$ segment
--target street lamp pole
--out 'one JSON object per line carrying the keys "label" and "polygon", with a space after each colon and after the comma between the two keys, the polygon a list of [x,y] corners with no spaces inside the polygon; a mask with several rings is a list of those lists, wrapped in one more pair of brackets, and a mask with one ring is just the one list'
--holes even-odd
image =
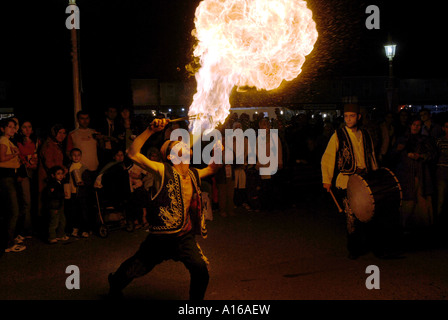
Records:
{"label": "street lamp pole", "polygon": [[[74,105],[74,123],[76,128],[77,123],[76,118],[77,113],[81,110],[81,101],[80,86],[79,63],[78,47],[77,30],[76,28],[71,28],[71,33],[72,53],[71,51],[72,58],[73,80]],[[69,5],[76,5],[76,0],[69,0]]]}
{"label": "street lamp pole", "polygon": [[389,60],[389,78],[387,91],[388,103],[388,111],[392,111],[393,98],[394,92],[394,86],[393,65],[393,59],[395,55],[396,48],[396,44],[388,44],[384,46],[386,55]]}

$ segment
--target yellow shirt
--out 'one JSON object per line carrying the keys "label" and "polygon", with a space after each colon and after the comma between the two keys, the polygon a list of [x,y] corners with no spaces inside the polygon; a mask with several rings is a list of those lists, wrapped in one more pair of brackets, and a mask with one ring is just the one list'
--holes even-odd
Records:
{"label": "yellow shirt", "polygon": [[[15,157],[7,161],[0,162],[0,168],[4,168],[17,169],[20,167],[20,162],[19,157],[17,154]],[[13,153],[12,148],[18,148],[5,136],[1,136],[0,139],[0,144],[5,145],[7,149],[6,150],[6,155],[12,155]]]}
{"label": "yellow shirt", "polygon": [[73,180],[72,172],[75,170],[77,170],[81,169],[82,165],[82,163],[80,162],[76,163],[72,163],[69,169],[70,175],[69,181],[71,193],[77,193],[77,188]]}

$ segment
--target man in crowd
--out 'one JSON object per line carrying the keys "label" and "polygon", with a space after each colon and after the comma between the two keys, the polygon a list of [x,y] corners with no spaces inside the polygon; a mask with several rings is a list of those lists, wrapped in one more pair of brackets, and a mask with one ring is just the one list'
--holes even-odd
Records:
{"label": "man in crowd", "polygon": [[448,193],[448,120],[445,120],[443,124],[442,128],[444,135],[437,140],[438,157],[437,164],[437,188],[438,192],[437,203],[437,209],[435,217],[435,223],[439,228],[440,234],[446,234],[446,229],[448,225],[447,205]]}
{"label": "man in crowd", "polygon": [[442,136],[443,132],[441,126],[433,121],[431,115],[430,111],[426,109],[423,109],[419,111],[420,118],[423,122],[421,134],[424,135],[432,137],[436,139]]}
{"label": "man in crowd", "polygon": [[117,107],[113,106],[107,106],[105,113],[105,117],[101,119],[96,128],[101,134],[99,138],[101,142],[100,147],[101,154],[100,155],[100,161],[102,165],[104,165],[111,161],[117,149],[121,149],[124,150],[124,129],[122,124],[118,118],[118,111]]}
{"label": "man in crowd", "polygon": [[70,157],[70,153],[73,148],[77,148],[81,150],[83,159],[82,157],[83,162],[89,171],[95,171],[98,169],[99,163],[97,150],[98,142],[96,138],[97,132],[93,129],[89,128],[90,124],[90,117],[88,112],[84,111],[79,111],[77,114],[77,120],[79,127],[69,133],[67,140],[67,144],[66,151],[68,157]]}

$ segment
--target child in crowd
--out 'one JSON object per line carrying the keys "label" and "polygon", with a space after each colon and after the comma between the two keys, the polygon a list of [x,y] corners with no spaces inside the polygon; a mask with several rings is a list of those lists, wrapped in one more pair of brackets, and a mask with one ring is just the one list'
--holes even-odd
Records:
{"label": "child in crowd", "polygon": [[134,165],[128,170],[130,179],[131,187],[131,192],[130,197],[127,208],[128,217],[131,223],[133,223],[135,229],[138,229],[142,227],[147,227],[148,224],[146,218],[146,209],[149,205],[150,193],[145,187],[143,182],[148,174],[145,170],[138,166]]}
{"label": "child in crowd", "polygon": [[72,160],[69,170],[69,182],[71,194],[70,201],[70,223],[73,228],[71,235],[77,238],[80,234],[82,238],[88,238],[90,230],[88,215],[88,184],[86,180],[87,176],[82,173],[86,172],[87,168],[82,162],[82,151],[78,148],[73,148],[70,152],[70,156]]}
{"label": "child in crowd", "polygon": [[55,166],[50,169],[50,178],[45,190],[46,202],[46,206],[50,215],[50,219],[48,229],[48,240],[50,244],[54,244],[59,240],[65,241],[70,238],[65,234],[66,219],[64,211],[65,191],[64,193],[63,181],[65,177],[64,170],[61,166]]}

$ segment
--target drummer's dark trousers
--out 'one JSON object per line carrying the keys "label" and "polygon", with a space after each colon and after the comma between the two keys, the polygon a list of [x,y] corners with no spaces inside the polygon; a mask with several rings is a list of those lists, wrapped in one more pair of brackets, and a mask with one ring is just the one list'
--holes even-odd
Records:
{"label": "drummer's dark trousers", "polygon": [[[354,255],[361,255],[371,251],[375,254],[380,255],[386,251],[396,249],[399,224],[399,216],[398,212],[385,212],[377,214],[381,216],[375,216],[373,220],[366,223],[359,221],[356,217],[354,218],[353,227],[350,231],[347,229],[347,250]],[[336,196],[340,201],[340,203],[343,203],[343,199],[347,199],[347,190],[337,189]]]}
{"label": "drummer's dark trousers", "polygon": [[189,294],[190,300],[203,300],[209,281],[209,276],[206,259],[198,245],[193,234],[190,233],[182,236],[164,235],[149,235],[141,245],[138,251],[130,258],[123,262],[116,272],[110,277],[111,290],[120,291],[123,289],[135,278],[143,276],[150,272],[157,264],[170,259],[183,262],[186,267],[189,271],[191,277]]}

